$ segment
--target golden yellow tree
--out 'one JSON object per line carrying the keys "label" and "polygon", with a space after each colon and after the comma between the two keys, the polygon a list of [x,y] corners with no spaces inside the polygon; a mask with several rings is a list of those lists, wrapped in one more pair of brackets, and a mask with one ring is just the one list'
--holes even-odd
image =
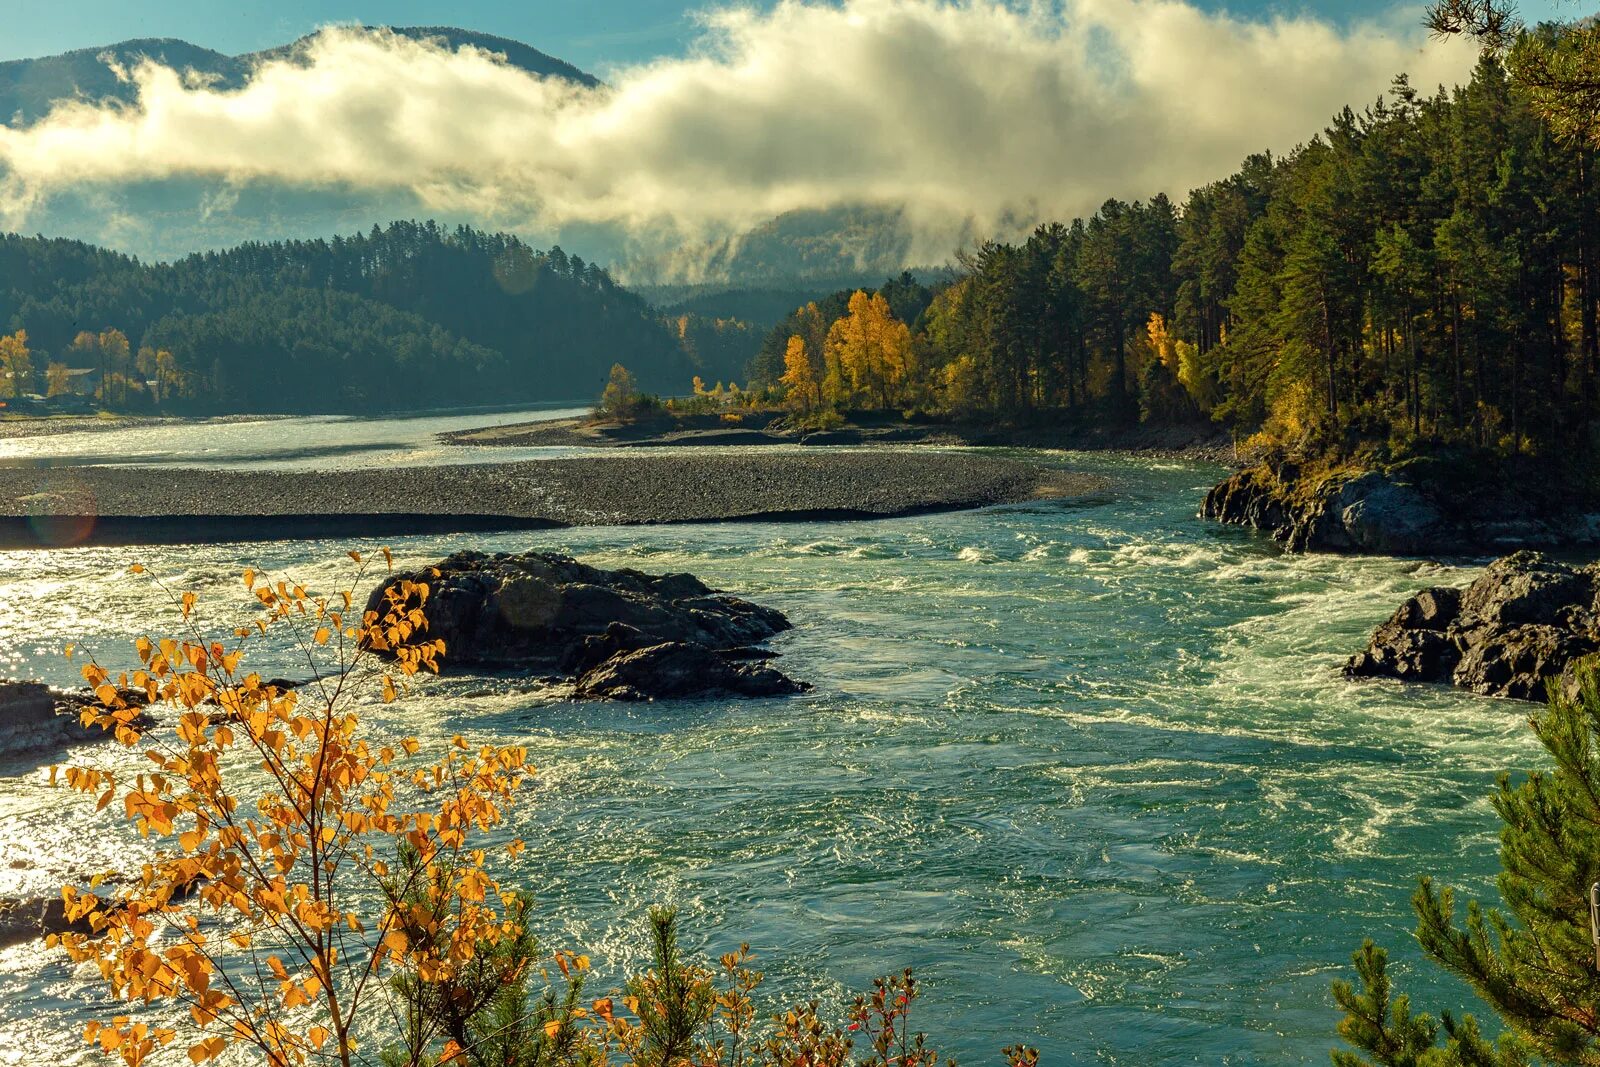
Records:
{"label": "golden yellow tree", "polygon": [[823,367],[817,362],[822,356],[831,323],[827,319],[815,301],[809,303],[799,311],[799,332],[806,344],[808,353],[812,358],[820,378]]}
{"label": "golden yellow tree", "polygon": [[607,383],[603,390],[598,409],[602,415],[623,416],[631,411],[639,397],[639,392],[635,378],[631,372],[620,363],[616,363],[610,370]]}
{"label": "golden yellow tree", "polygon": [[[94,965],[114,998],[137,1004],[176,1003],[188,1009],[189,1061],[203,1063],[235,1044],[253,1048],[273,1067],[323,1062],[350,1067],[359,1044],[358,1020],[391,1017],[399,970],[419,989],[459,989],[463,973],[498,959],[493,946],[522,936],[518,900],[487,873],[487,853],[473,838],[492,827],[527,772],[522,748],[474,748],[459,736],[443,760],[418,765],[414,738],[376,745],[363,736],[354,706],[357,691],[369,684],[391,702],[408,676],[437,668],[443,642],[425,639],[427,583],[396,582],[386,590],[381,613],[352,608],[359,577],[334,597],[312,595],[298,584],[243,572],[257,615],[222,641],[201,633],[194,593],[171,597],[184,622],[180,636],[135,641],[139,667],[116,678],[92,659],[81,670],[101,704],[83,714],[128,746],[143,748],[152,767],[135,776],[81,764],[51,776],[115,809],[163,847],[112,893],[101,883],[63,889],[67,917],[79,927],[52,939],[75,961]],[[89,1025],[85,1036],[130,1067],[137,1067],[177,1037],[176,1026],[157,1027],[122,1016]],[[293,690],[270,685],[242,665],[247,644],[283,638],[313,670],[313,678]],[[434,1030],[413,1041],[409,1067],[444,1062],[459,1053]],[[172,730],[146,730],[139,704],[164,705]],[[517,979],[507,973],[482,976],[490,987]]]}
{"label": "golden yellow tree", "polygon": [[69,347],[69,351],[78,359],[86,363],[99,358],[99,335],[90,331],[80,331],[75,336]]}
{"label": "golden yellow tree", "polygon": [[874,296],[873,307],[880,324],[878,373],[881,404],[885,407],[899,401],[903,394],[912,363],[912,339],[909,327],[894,317],[887,300],[881,296]]}
{"label": "golden yellow tree", "polygon": [[15,397],[31,390],[34,371],[30,350],[27,343],[28,336],[25,330],[19,330],[13,334],[0,337],[0,396]]}
{"label": "golden yellow tree", "polygon": [[47,396],[53,397],[69,393],[71,389],[71,380],[67,365],[59,362],[51,362],[47,365],[46,376]]}
{"label": "golden yellow tree", "polygon": [[157,402],[164,402],[169,399],[170,394],[181,386],[183,380],[178,368],[176,358],[168,349],[157,349],[155,356],[155,378],[157,385]]}
{"label": "golden yellow tree", "polygon": [[894,317],[886,299],[880,295],[858,290],[850,298],[847,314],[830,327],[826,344],[830,401],[837,404],[873,403],[880,408],[888,408],[898,395],[907,373],[911,342],[909,329]]}
{"label": "golden yellow tree", "polygon": [[780,381],[785,388],[791,405],[803,411],[809,411],[820,402],[820,384],[803,339],[796,335],[789,338],[784,361],[785,369]]}
{"label": "golden yellow tree", "polygon": [[1197,346],[1174,335],[1161,313],[1152,313],[1148,321],[1146,332],[1150,349],[1181,385],[1202,413],[1209,413],[1216,403],[1216,382],[1202,366]]}
{"label": "golden yellow tree", "polygon": [[865,349],[864,320],[857,312],[865,305],[865,294],[858,290],[849,301],[849,312],[833,323],[827,334],[824,359],[826,370],[824,381],[825,398],[830,406],[837,407],[855,406],[860,401],[858,372],[865,362]]}
{"label": "golden yellow tree", "polygon": [[98,337],[98,347],[101,359],[101,380],[100,395],[102,400],[120,399],[126,401],[127,378],[132,368],[131,345],[126,335],[120,329],[110,328],[101,332]]}
{"label": "golden yellow tree", "polygon": [[143,345],[139,349],[134,359],[134,366],[142,380],[152,380],[155,376],[157,365],[157,350],[150,345]]}
{"label": "golden yellow tree", "polygon": [[117,369],[126,364],[129,358],[131,347],[128,337],[120,330],[113,327],[98,334],[98,347],[112,369]]}

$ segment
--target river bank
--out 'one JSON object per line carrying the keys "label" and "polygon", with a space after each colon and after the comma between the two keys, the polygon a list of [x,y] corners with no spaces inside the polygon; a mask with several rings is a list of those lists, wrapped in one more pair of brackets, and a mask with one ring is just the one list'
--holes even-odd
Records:
{"label": "river bank", "polygon": [[599,525],[629,525],[728,521],[875,518],[1018,503],[1042,497],[1080,495],[1104,488],[1104,480],[997,457],[931,451],[875,450],[805,454],[777,452],[607,456],[474,465],[281,471],[132,467],[0,468],[0,548],[88,544],[161,544],[345,536],[378,536]]}
{"label": "river bank", "polygon": [[175,416],[137,415],[103,413],[94,415],[0,416],[0,440],[41,438],[67,434],[111,432],[154,427],[225,425],[288,418],[282,415],[232,415],[198,418]]}
{"label": "river bank", "polygon": [[439,442],[456,446],[511,447],[688,447],[786,445],[831,446],[927,444],[945,446],[1029,448],[1060,450],[1116,451],[1201,462],[1235,463],[1235,449],[1230,439],[1211,425],[1115,427],[1093,422],[1038,423],[1012,426],[956,421],[917,421],[890,415],[861,414],[836,428],[820,430],[790,428],[782,411],[738,413],[736,419],[717,415],[667,415],[655,418],[618,422],[585,416],[442,433]]}

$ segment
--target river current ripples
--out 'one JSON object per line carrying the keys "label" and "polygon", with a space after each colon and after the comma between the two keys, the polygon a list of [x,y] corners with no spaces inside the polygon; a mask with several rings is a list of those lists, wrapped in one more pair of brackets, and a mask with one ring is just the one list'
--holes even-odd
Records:
{"label": "river current ripples", "polygon": [[[969,1062],[993,1062],[1010,1041],[1037,1043],[1051,1064],[1325,1064],[1335,1022],[1328,987],[1367,934],[1392,947],[1399,981],[1425,1010],[1462,1003],[1465,991],[1420,962],[1408,935],[1414,878],[1429,871],[1475,895],[1493,894],[1497,824],[1487,799],[1497,772],[1538,762],[1524,706],[1435,689],[1344,682],[1337,668],[1404,596],[1422,585],[1468,582],[1476,565],[1358,557],[1284,557],[1263,536],[1198,522],[1195,506],[1218,469],[1113,456],[1030,453],[1035,459],[1107,476],[1111,487],[1094,498],[875,522],[590,529],[391,541],[399,563],[423,563],[461,547],[566,551],[596,565],[685,572],[787,612],[797,628],[774,642],[786,671],[817,686],[794,700],[626,706],[576,703],[505,680],[430,679],[400,705],[370,708],[374,731],[527,745],[541,772],[507,827],[529,843],[510,878],[536,895],[544,940],[590,951],[602,985],[636,957],[638,924],[650,903],[680,904],[690,945],[716,954],[747,940],[760,955],[774,1000],[837,999],[883,972],[914,965],[928,992],[920,1021],[937,1043]],[[295,543],[0,553],[0,676],[73,681],[59,648],[76,640],[114,661],[133,617],[158,632],[174,621],[125,567],[142,561],[174,588],[196,590],[230,628],[244,565],[292,574],[309,587],[334,587],[349,543]],[[141,848],[121,825],[45,785],[47,754],[0,765],[0,895],[46,895],[65,877],[130,862]],[[109,1013],[85,978],[37,945],[0,951],[0,1064],[89,1061],[77,1036],[86,1019]]]}

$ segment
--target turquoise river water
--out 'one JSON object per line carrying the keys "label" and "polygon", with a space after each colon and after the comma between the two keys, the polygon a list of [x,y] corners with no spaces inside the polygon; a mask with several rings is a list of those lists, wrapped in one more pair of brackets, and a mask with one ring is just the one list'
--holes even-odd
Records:
{"label": "turquoise river water", "polygon": [[[1409,590],[1470,579],[1472,564],[1283,554],[1258,534],[1199,523],[1195,505],[1219,469],[1109,455],[1031,454],[1039,461],[1104,474],[1112,486],[1093,498],[879,522],[567,530],[469,538],[472,548],[562,550],[599,565],[687,572],[788,612],[797,629],[776,641],[786,670],[817,685],[793,700],[621,706],[573,703],[509,680],[430,680],[402,705],[372,708],[374,729],[528,745],[541,774],[511,822],[529,846],[511,875],[537,896],[546,940],[593,952],[603,981],[636,955],[638,922],[649,903],[679,903],[691,945],[717,953],[746,940],[760,953],[775,1000],[836,999],[880,973],[914,965],[927,986],[922,1021],[937,1042],[969,1063],[991,1062],[1014,1039],[1038,1044],[1051,1064],[1325,1064],[1335,1019],[1327,989],[1365,934],[1392,946],[1403,984],[1427,1010],[1462,1004],[1463,990],[1418,962],[1406,903],[1417,875],[1430,871],[1473,894],[1491,893],[1497,825],[1486,798],[1498,771],[1537,763],[1524,706],[1438,690],[1343,682],[1337,667]],[[313,542],[148,549],[81,549],[0,554],[0,676],[72,681],[59,647],[80,640],[113,660],[132,616],[158,630],[172,619],[124,569],[139,560],[229,620],[245,564],[291,573],[312,588],[333,585],[350,544]],[[62,879],[138,854],[122,827],[44,785],[45,755],[0,765],[0,895],[47,893]],[[0,952],[0,1064],[88,1061],[76,1031],[99,1012],[88,981],[38,946]],[[428,537],[391,542],[401,560],[420,563],[468,545],[468,538]],[[378,435],[384,447],[404,451],[404,435]]]}

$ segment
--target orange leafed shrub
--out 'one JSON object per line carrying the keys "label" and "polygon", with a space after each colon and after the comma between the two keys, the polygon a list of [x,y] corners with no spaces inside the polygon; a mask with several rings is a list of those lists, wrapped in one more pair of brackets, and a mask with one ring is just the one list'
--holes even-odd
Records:
{"label": "orange leafed shrub", "polygon": [[[356,613],[355,592],[365,572],[361,555],[350,553],[358,569],[348,589],[328,597],[247,569],[242,577],[256,616],[221,641],[203,633],[199,597],[164,589],[183,620],[179,635],[133,641],[138,668],[115,676],[91,658],[81,670],[101,705],[82,716],[145,755],[151,767],[131,776],[84,763],[51,774],[123,818],[160,849],[109,893],[103,881],[62,890],[71,931],[50,938],[74,961],[94,966],[112,998],[145,1007],[181,1005],[184,1032],[122,1015],[89,1024],[83,1037],[129,1067],[151,1062],[170,1045],[198,1065],[239,1047],[270,1067],[374,1062],[360,1044],[374,1043],[387,1067],[951,1067],[909,1023],[919,987],[910,970],[879,982],[829,1023],[815,1002],[761,1020],[753,999],[762,978],[747,945],[706,967],[681,957],[674,911],[650,912],[651,966],[599,1000],[585,996],[589,957],[541,950],[529,929],[531,900],[497,881],[484,840],[531,771],[521,747],[474,746],[459,735],[435,762],[420,761],[418,740],[368,741],[353,705],[362,691],[394,701],[412,676],[438,670],[444,643],[427,637],[428,584],[404,581],[388,588],[383,612]],[[291,689],[268,683],[244,665],[252,643],[279,636],[313,669],[311,679]],[[1037,1052],[1021,1045],[1004,1050],[1008,1067],[1037,1067]],[[515,839],[501,846],[508,859],[525,851]]]}
{"label": "orange leafed shrub", "polygon": [[[390,992],[389,975],[399,970],[444,983],[500,940],[518,935],[513,896],[487,873],[487,853],[472,840],[501,821],[503,807],[529,772],[522,748],[474,748],[461,739],[437,762],[417,764],[414,738],[376,746],[363,737],[353,705],[358,690],[373,684],[390,701],[412,674],[437,670],[444,643],[426,639],[426,583],[403,583],[390,591],[384,613],[353,610],[359,568],[350,588],[334,596],[312,596],[299,584],[246,571],[242,582],[256,603],[256,619],[219,641],[200,630],[195,594],[172,596],[183,618],[182,634],[134,642],[139,667],[116,678],[92,659],[81,670],[101,704],[83,715],[146,754],[151,768],[131,777],[89,765],[69,766],[59,778],[161,842],[159,853],[113,893],[66,886],[66,914],[79,928],[52,938],[74,961],[94,964],[114,998],[135,1002],[176,1001],[186,1006],[196,1034],[187,1058],[201,1064],[236,1043],[255,1047],[270,1065],[352,1061],[357,1021]],[[312,679],[293,690],[267,684],[243,665],[249,643],[281,632],[314,670]],[[121,1017],[90,1026],[85,1037],[135,1067],[178,1035]],[[158,707],[163,728],[148,727],[136,704]]]}

